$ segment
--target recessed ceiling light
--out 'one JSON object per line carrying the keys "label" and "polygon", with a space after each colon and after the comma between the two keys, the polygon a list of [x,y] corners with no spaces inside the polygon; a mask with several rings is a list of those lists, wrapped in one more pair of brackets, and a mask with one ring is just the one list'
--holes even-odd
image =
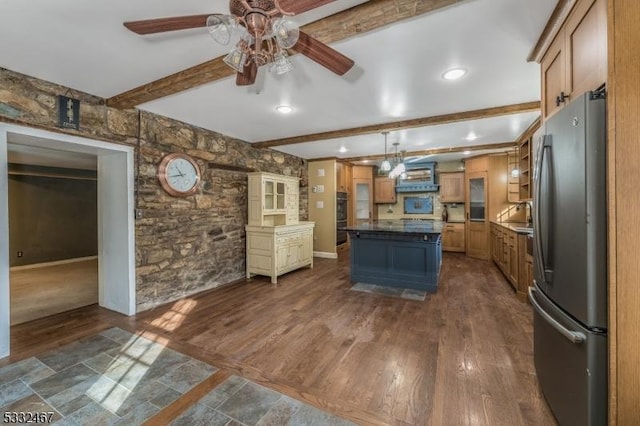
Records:
{"label": "recessed ceiling light", "polygon": [[448,70],[444,73],[443,73],[442,77],[447,80],[456,80],[462,77],[467,73],[466,69],[460,68],[456,68]]}
{"label": "recessed ceiling light", "polygon": [[472,152],[468,150],[467,150],[463,152],[464,155],[468,155]]}
{"label": "recessed ceiling light", "polygon": [[339,150],[340,153],[344,153],[348,151],[347,150],[346,147],[342,146],[341,146]]}
{"label": "recessed ceiling light", "polygon": [[276,111],[282,114],[288,114],[292,112],[293,110],[293,108],[291,106],[287,105],[280,105],[276,107]]}
{"label": "recessed ceiling light", "polygon": [[472,141],[477,139],[477,135],[473,132],[469,132],[467,136],[464,138],[468,141]]}

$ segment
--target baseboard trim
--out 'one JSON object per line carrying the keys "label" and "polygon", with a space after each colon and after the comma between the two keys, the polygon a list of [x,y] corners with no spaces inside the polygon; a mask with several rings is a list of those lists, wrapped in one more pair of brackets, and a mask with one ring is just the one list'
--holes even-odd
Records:
{"label": "baseboard trim", "polygon": [[10,271],[16,271],[32,269],[53,266],[72,263],[80,262],[89,260],[98,259],[98,255],[94,256],[91,256],[71,259],[67,259],[56,261],[47,262],[35,264],[27,265],[16,266],[10,267]]}
{"label": "baseboard trim", "polygon": [[337,259],[338,257],[337,253],[321,252],[314,251],[313,254],[314,257],[322,258]]}

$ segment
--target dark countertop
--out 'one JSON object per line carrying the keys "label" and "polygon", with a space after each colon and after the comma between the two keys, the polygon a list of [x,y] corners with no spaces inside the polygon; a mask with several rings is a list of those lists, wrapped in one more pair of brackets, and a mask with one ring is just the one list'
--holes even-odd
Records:
{"label": "dark countertop", "polygon": [[435,220],[380,220],[347,227],[341,229],[349,231],[374,232],[404,233],[405,234],[442,234],[443,222]]}

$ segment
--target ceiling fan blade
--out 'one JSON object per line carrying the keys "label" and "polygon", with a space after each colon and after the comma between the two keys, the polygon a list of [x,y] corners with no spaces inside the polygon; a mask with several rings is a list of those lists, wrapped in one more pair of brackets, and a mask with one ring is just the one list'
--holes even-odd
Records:
{"label": "ceiling fan blade", "polygon": [[304,55],[339,75],[343,75],[355,65],[354,61],[323,43],[301,31],[300,30],[298,42],[291,48]]}
{"label": "ceiling fan blade", "polygon": [[124,22],[123,25],[130,30],[138,34],[142,35],[158,33],[179,30],[203,27],[206,27],[207,17],[212,14],[203,14],[199,15],[194,15],[178,17],[163,18],[135,21]]}
{"label": "ceiling fan blade", "polygon": [[249,63],[244,66],[242,73],[238,72],[236,76],[236,85],[241,86],[246,86],[254,84],[256,79],[258,68],[254,61],[249,61]]}
{"label": "ceiling fan blade", "polygon": [[299,14],[321,6],[330,3],[335,0],[279,0],[279,6],[283,11],[295,14]]}

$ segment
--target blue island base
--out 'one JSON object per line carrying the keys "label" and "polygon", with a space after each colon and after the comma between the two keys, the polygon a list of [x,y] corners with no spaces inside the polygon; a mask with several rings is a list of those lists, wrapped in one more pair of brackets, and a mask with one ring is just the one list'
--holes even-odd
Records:
{"label": "blue island base", "polygon": [[382,285],[392,287],[421,290],[433,293],[437,291],[442,254],[440,233],[419,234],[415,233],[377,232],[373,231],[349,230],[351,241],[350,245],[351,281]]}

